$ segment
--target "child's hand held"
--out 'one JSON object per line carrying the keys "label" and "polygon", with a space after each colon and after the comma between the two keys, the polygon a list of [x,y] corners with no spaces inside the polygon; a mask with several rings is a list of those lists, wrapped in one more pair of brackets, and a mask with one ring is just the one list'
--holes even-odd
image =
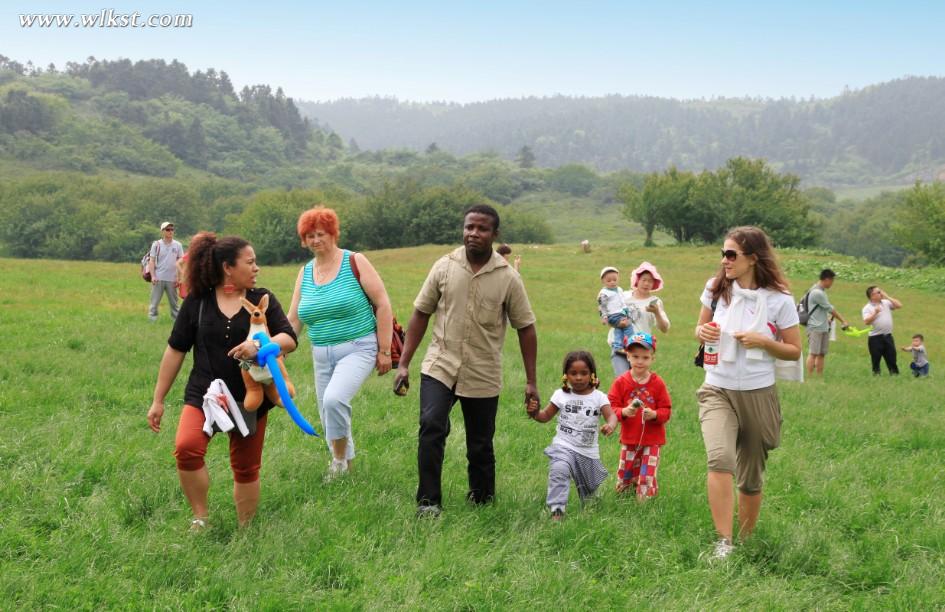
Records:
{"label": "child's hand held", "polygon": [[531,397],[526,404],[526,411],[528,415],[533,416],[537,413],[539,409],[539,405],[537,399]]}

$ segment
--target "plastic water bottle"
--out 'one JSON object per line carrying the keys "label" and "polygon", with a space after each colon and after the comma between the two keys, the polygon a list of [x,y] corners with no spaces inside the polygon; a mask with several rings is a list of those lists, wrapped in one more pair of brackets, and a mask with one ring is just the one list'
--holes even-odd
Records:
{"label": "plastic water bottle", "polygon": [[[704,369],[709,370],[713,369],[718,366],[719,352],[719,341],[717,340],[713,342],[705,342],[704,347],[703,365]],[[718,324],[715,322],[710,322],[705,325],[719,328]]]}

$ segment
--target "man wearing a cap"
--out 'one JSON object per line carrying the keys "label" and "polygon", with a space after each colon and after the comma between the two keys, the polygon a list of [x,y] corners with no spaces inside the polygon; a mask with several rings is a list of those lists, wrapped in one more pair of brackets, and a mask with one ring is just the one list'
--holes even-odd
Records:
{"label": "man wearing a cap", "polygon": [[178,285],[177,261],[183,256],[183,248],[180,242],[174,239],[175,226],[172,222],[164,221],[160,226],[162,238],[152,243],[149,255],[149,267],[152,285],[149,310],[149,319],[153,322],[157,320],[158,314],[158,307],[163,293],[167,294],[171,318],[176,319],[178,312],[178,306],[176,289]]}

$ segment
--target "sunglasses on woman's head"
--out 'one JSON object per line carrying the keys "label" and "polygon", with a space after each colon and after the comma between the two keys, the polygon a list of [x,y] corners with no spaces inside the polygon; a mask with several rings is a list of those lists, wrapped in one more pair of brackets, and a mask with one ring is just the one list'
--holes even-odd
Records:
{"label": "sunglasses on woman's head", "polygon": [[735,261],[740,253],[732,249],[722,249],[721,252],[722,257],[729,261]]}

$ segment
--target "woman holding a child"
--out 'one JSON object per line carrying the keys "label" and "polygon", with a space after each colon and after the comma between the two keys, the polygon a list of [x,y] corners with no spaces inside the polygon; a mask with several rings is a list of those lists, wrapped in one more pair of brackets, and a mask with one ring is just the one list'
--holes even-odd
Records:
{"label": "woman holding a child", "polygon": [[[657,269],[652,263],[644,261],[631,273],[631,290],[623,293],[623,299],[628,312],[628,318],[633,331],[628,331],[627,336],[635,332],[642,332],[652,335],[657,328],[662,334],[670,329],[670,321],[665,311],[662,300],[652,294],[663,288],[663,281]],[[619,376],[629,370],[629,364],[625,356],[612,351],[611,360],[615,376]],[[608,345],[613,342],[613,328],[608,334]]]}
{"label": "woman holding a child", "polygon": [[779,445],[782,419],[776,385],[776,360],[797,361],[802,354],[796,307],[768,236],[758,227],[745,226],[732,229],[725,238],[719,270],[707,283],[701,297],[702,306],[695,334],[702,343],[718,344],[717,364],[706,364],[705,382],[697,392],[700,422],[707,455],[707,484],[709,505],[714,525],[719,537],[712,558],[723,559],[733,551],[734,483],[738,489],[739,537],[745,539],[752,531],[760,514],[764,470],[768,452]]}

